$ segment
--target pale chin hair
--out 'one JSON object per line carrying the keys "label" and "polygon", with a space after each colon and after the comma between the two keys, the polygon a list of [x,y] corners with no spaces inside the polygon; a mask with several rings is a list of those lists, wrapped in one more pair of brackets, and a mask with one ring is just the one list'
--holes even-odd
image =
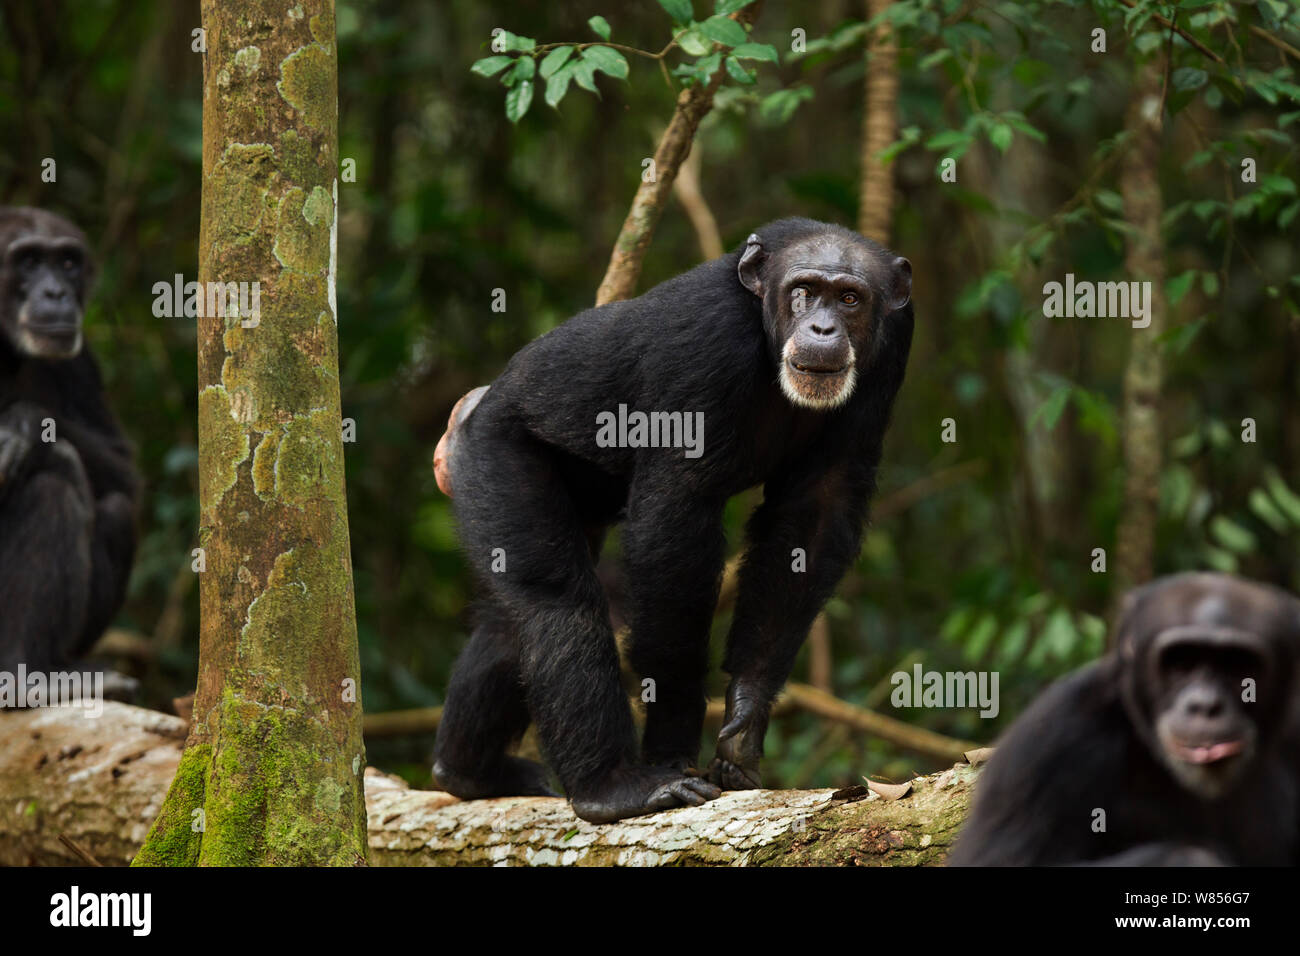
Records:
{"label": "pale chin hair", "polygon": [[779,381],[783,394],[795,406],[814,410],[825,411],[840,407],[848,401],[854,391],[857,376],[855,351],[850,344],[849,368],[840,389],[836,395],[826,399],[812,398],[800,392],[794,382],[789,363],[790,353],[794,344],[788,340],[782,354],[782,360],[779,375]]}
{"label": "pale chin hair", "polygon": [[23,351],[30,355],[40,358],[49,359],[65,359],[75,357],[80,353],[83,342],[83,334],[79,331],[68,348],[49,348],[47,343],[23,329],[21,335]]}

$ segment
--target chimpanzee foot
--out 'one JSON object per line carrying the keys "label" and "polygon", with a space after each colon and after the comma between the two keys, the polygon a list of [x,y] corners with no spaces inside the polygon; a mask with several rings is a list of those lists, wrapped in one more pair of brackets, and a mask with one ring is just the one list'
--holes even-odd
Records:
{"label": "chimpanzee foot", "polygon": [[517,757],[506,757],[496,771],[484,776],[473,776],[459,773],[446,766],[440,761],[435,763],[433,770],[438,783],[444,790],[464,800],[470,800],[509,796],[559,796],[548,784],[546,768],[537,762]]}
{"label": "chimpanzee foot", "polygon": [[625,818],[653,813],[680,806],[698,806],[721,795],[720,790],[705,778],[687,775],[676,767],[660,767],[623,768],[612,772],[597,786],[572,797],[572,806],[578,816],[591,823],[606,823]]}

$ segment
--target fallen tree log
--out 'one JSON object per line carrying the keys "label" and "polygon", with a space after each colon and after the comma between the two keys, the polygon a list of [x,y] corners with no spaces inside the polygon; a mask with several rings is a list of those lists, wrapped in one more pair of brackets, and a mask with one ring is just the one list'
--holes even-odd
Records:
{"label": "fallen tree log", "polygon": [[[411,789],[401,780],[368,767],[365,778],[372,865],[928,865],[942,862],[966,813],[976,770],[961,763],[943,773],[917,778],[906,788],[881,787],[886,797],[860,786],[846,791],[737,791],[697,808],[683,808],[597,827],[579,820],[562,798],[522,798],[462,802],[443,792]],[[98,719],[87,719],[79,709],[56,708],[0,713],[0,865],[126,865],[133,857],[158,811],[179,760],[187,725],[180,718],[109,701]]]}

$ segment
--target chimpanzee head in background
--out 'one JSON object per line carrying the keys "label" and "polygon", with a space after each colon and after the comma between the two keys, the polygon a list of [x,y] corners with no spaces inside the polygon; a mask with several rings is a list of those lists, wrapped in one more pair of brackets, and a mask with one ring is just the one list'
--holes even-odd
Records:
{"label": "chimpanzee head in background", "polygon": [[1216,574],[1186,574],[1160,580],[1134,592],[1126,600],[1115,647],[1123,666],[1122,691],[1125,706],[1135,728],[1157,758],[1183,787],[1205,800],[1213,800],[1230,791],[1243,773],[1274,741],[1281,729],[1294,726],[1297,701],[1296,670],[1300,647],[1300,601],[1277,588]]}
{"label": "chimpanzee head in background", "polygon": [[83,233],[64,218],[36,208],[0,207],[0,340],[21,355],[41,359],[68,359],[78,355],[82,347],[82,321],[85,303],[93,278],[93,268]]}
{"label": "chimpanzee head in background", "polygon": [[[890,314],[909,304],[913,271],[909,262],[850,230],[794,218],[770,226],[795,235],[750,234],[738,262],[739,281],[762,300],[765,327],[773,347],[783,392],[794,405],[819,410],[834,409],[851,399],[860,369],[869,366]],[[807,222],[808,235],[799,235],[800,225]]]}

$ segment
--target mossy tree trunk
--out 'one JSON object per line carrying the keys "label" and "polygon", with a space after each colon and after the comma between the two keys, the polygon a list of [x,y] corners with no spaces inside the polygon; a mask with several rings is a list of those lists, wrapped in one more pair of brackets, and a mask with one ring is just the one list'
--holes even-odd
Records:
{"label": "mossy tree trunk", "polygon": [[1119,596],[1152,578],[1162,452],[1162,432],[1158,410],[1164,376],[1161,338],[1167,323],[1166,312],[1164,246],[1162,231],[1163,201],[1157,172],[1162,143],[1164,62],[1155,56],[1138,65],[1126,117],[1126,128],[1130,139],[1121,165],[1120,184],[1126,218],[1132,227],[1127,239],[1125,270],[1129,280],[1151,282],[1150,323],[1146,328],[1131,328],[1130,350],[1124,380],[1122,425],[1125,477],[1123,505],[1118,528],[1113,595]]}
{"label": "mossy tree trunk", "polygon": [[345,492],[338,367],[335,285],[338,151],[334,0],[201,0],[205,34],[203,180],[199,283],[257,282],[261,314],[199,315],[198,344],[201,545],[206,566],[200,575],[200,668],[191,730],[174,781],[135,863],[147,865],[364,864],[367,852],[358,656]]}

